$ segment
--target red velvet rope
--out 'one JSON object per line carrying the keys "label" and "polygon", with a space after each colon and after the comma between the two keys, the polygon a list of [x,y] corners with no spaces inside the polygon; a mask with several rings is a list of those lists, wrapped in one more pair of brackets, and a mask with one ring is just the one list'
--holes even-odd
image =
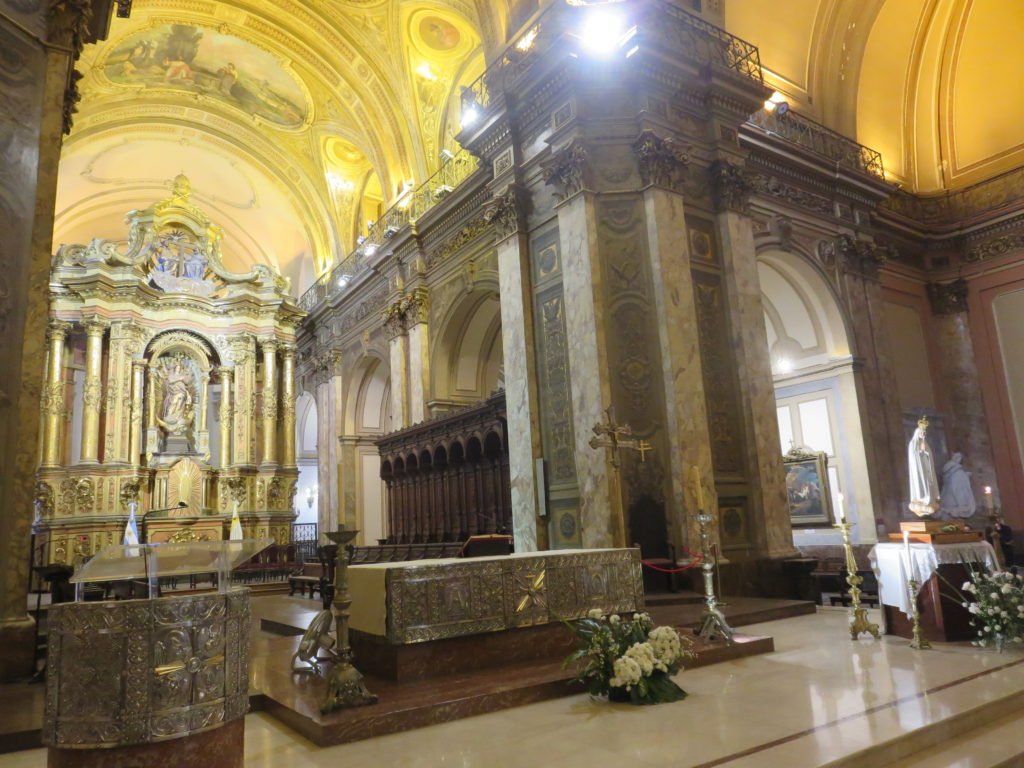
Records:
{"label": "red velvet rope", "polygon": [[704,557],[700,555],[695,555],[686,547],[684,547],[685,553],[696,559],[688,565],[680,568],[668,569],[657,566],[645,560],[641,560],[641,562],[644,566],[656,571],[664,573],[677,573],[686,571],[700,564]]}

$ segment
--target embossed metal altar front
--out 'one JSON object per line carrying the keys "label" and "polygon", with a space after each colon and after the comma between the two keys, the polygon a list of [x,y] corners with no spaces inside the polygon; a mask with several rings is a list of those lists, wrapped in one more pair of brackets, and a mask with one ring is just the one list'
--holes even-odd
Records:
{"label": "embossed metal altar front", "polygon": [[248,708],[248,657],[249,591],[233,590],[228,593],[99,603],[54,604],[49,611],[49,648],[43,743],[55,747],[111,747],[172,739],[213,728],[244,715]]}
{"label": "embossed metal altar front", "polygon": [[641,610],[644,604],[639,551],[635,549],[612,549],[595,551],[547,552],[538,555],[474,559],[453,563],[392,568],[386,573],[387,611],[387,640],[395,645],[442,639],[584,617],[594,607],[610,613]]}

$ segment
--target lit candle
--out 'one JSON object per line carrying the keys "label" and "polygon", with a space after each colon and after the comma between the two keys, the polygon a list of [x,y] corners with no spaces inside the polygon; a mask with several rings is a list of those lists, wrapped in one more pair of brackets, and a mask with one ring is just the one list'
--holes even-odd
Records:
{"label": "lit candle", "polygon": [[844,497],[842,493],[837,493],[837,513],[838,519],[841,524],[846,522],[844,508]]}
{"label": "lit candle", "polygon": [[908,570],[910,566],[911,551],[910,546],[910,535],[909,531],[903,530],[903,539],[907,560]]}
{"label": "lit candle", "polygon": [[993,501],[992,489],[989,485],[984,488],[985,503],[986,509],[990,512],[992,512],[994,508]]}
{"label": "lit candle", "polygon": [[700,468],[695,465],[692,468],[693,479],[694,477],[695,491],[698,511],[702,511],[704,508],[704,499],[701,475]]}

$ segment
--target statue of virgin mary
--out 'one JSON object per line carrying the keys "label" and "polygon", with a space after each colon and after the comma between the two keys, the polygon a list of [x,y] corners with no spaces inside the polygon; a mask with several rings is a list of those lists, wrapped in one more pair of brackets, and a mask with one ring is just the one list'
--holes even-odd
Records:
{"label": "statue of virgin mary", "polygon": [[922,416],[908,446],[909,508],[918,517],[927,517],[935,514],[939,507],[940,495],[932,453],[926,435],[928,424],[927,418]]}

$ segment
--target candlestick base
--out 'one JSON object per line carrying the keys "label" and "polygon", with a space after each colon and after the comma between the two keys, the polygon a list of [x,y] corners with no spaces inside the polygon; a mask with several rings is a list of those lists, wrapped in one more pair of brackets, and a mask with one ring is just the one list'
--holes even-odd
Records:
{"label": "candlestick base", "polygon": [[849,533],[852,524],[844,521],[833,525],[841,530],[847,567],[847,580],[851,602],[849,617],[849,629],[852,640],[857,640],[860,634],[869,634],[876,640],[880,639],[879,626],[867,619],[867,609],[861,606],[860,596],[861,592],[859,588],[864,579],[857,573],[855,560]]}
{"label": "candlestick base", "polygon": [[912,640],[909,646],[916,650],[926,650],[932,648],[931,644],[928,639],[924,636],[920,622],[920,614],[917,602],[917,596],[919,584],[915,579],[908,579],[908,590],[911,601],[912,615]]}

